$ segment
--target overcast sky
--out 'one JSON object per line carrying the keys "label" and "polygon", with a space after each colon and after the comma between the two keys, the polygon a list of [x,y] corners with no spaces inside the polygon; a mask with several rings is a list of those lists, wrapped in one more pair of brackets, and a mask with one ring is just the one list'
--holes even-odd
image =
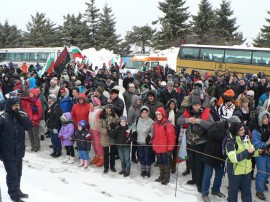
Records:
{"label": "overcast sky", "polygon": [[[44,12],[48,18],[58,24],[63,24],[63,16],[69,13],[77,15],[80,12],[84,12],[86,8],[85,2],[89,2],[89,0],[8,0],[1,2],[0,22],[3,23],[6,19],[11,24],[17,25],[20,29],[25,30],[27,22],[31,20],[30,15],[35,15],[36,12]],[[112,9],[115,15],[117,24],[116,25],[117,32],[123,36],[125,35],[127,31],[131,30],[133,25],[142,26],[147,24],[151,25],[151,22],[158,19],[163,14],[157,9],[158,0],[96,0],[96,6],[102,9],[106,1]],[[263,25],[267,25],[265,18],[270,18],[266,11],[270,9],[270,2],[266,0],[233,0],[231,3],[231,9],[235,11],[233,16],[237,18],[237,25],[239,25],[239,31],[243,31],[244,37],[247,37],[248,41],[256,37]],[[201,0],[186,0],[186,6],[189,6],[189,12],[194,15],[196,15],[198,11],[198,5]],[[217,8],[221,2],[221,0],[209,0],[213,7],[213,8]]]}

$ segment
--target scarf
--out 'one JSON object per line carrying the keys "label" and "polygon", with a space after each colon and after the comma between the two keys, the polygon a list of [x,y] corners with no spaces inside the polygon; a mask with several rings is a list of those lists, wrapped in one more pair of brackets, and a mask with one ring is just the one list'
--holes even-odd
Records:
{"label": "scarf", "polygon": [[174,110],[170,110],[169,112],[168,119],[175,127],[175,114]]}

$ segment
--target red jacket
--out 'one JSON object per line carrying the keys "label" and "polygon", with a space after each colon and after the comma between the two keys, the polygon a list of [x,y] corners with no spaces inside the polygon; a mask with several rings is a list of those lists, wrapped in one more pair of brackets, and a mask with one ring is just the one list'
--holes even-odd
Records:
{"label": "red jacket", "polygon": [[[169,151],[173,151],[176,140],[176,136],[175,132],[174,127],[171,123],[167,121],[167,116],[166,115],[164,108],[159,108],[155,111],[157,111],[161,113],[163,118],[161,122],[157,120],[155,121],[154,126],[154,132],[152,142],[153,149],[157,154],[161,153],[165,153]],[[166,127],[164,126],[166,122],[167,122]]]}
{"label": "red jacket", "polygon": [[82,104],[76,103],[78,104],[73,105],[71,112],[73,121],[74,121],[76,129],[77,129],[78,125],[78,122],[82,120],[86,120],[84,121],[89,122],[88,118],[89,114],[90,106],[86,101]]}
{"label": "red jacket", "polygon": [[35,126],[40,124],[40,120],[42,119],[42,115],[43,111],[42,104],[40,100],[37,96],[38,96],[36,89],[29,90],[34,94],[34,98],[29,98],[31,97],[26,98],[22,98],[22,106],[24,110],[27,114],[32,122],[33,125]]}

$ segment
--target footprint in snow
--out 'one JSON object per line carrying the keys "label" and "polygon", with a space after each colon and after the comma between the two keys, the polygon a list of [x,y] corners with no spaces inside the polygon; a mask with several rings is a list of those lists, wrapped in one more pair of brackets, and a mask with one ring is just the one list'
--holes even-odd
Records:
{"label": "footprint in snow", "polygon": [[109,197],[111,197],[113,196],[105,191],[101,191],[102,194]]}
{"label": "footprint in snow", "polygon": [[65,184],[68,184],[68,182],[65,178],[61,177],[57,177]]}
{"label": "footprint in snow", "polygon": [[96,184],[92,184],[85,182],[84,183],[84,184],[92,187],[97,187],[97,185]]}
{"label": "footprint in snow", "polygon": [[67,171],[69,169],[63,168],[51,168],[50,171],[52,173],[59,173]]}

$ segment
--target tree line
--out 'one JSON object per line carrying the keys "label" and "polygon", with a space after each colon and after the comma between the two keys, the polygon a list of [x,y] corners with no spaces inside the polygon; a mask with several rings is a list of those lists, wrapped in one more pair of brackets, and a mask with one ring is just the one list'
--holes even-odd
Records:
{"label": "tree line", "polygon": [[[220,7],[214,10],[209,0],[203,0],[198,4],[199,9],[196,15],[191,15],[188,11],[188,7],[185,0],[165,0],[158,3],[158,8],[164,15],[151,23],[151,26],[147,24],[143,26],[133,26],[131,30],[126,32],[125,36],[118,35],[116,31],[116,19],[111,7],[106,3],[102,9],[97,8],[95,4],[95,0],[89,0],[85,5],[85,11],[77,15],[73,14],[68,14],[63,17],[64,20],[62,25],[58,25],[49,18],[43,13],[36,12],[35,15],[31,15],[31,19],[26,25],[26,31],[19,30],[16,25],[10,25],[6,20],[2,25],[0,22],[0,48],[31,47],[77,46],[82,49],[93,47],[99,50],[103,48],[108,49],[120,54],[130,54],[130,45],[134,44],[142,47],[142,52],[145,53],[145,47],[148,46],[158,49],[165,49],[174,46],[179,46],[181,37],[189,43],[193,43],[217,45],[237,45],[242,44],[247,40],[243,37],[243,33],[238,31],[237,18],[233,17],[234,13],[228,0],[221,0]],[[261,28],[260,32],[253,42],[253,46],[264,47],[270,47],[270,19],[266,19],[267,24]],[[267,12],[270,16],[270,11]]]}

